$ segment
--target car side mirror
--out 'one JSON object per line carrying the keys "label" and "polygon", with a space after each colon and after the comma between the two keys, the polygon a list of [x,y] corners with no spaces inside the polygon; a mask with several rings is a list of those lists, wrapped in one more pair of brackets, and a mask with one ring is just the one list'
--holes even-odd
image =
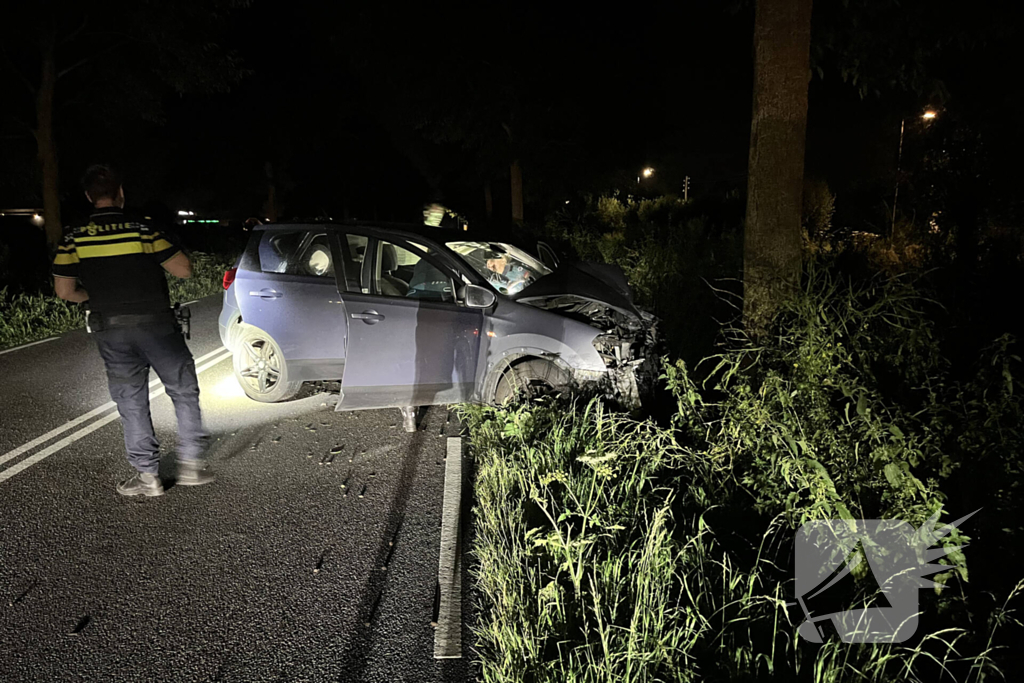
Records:
{"label": "car side mirror", "polygon": [[470,308],[483,309],[492,307],[496,301],[496,294],[491,290],[481,286],[472,284],[469,284],[464,287],[462,294],[462,298],[466,306]]}

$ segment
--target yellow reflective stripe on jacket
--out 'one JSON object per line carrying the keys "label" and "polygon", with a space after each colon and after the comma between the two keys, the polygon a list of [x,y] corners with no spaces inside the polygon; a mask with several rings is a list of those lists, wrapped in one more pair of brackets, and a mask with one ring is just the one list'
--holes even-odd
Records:
{"label": "yellow reflective stripe on jacket", "polygon": [[72,252],[67,252],[63,253],[59,252],[56,256],[54,262],[55,265],[70,265],[79,263],[79,259],[76,253]]}
{"label": "yellow reflective stripe on jacket", "polygon": [[143,244],[139,241],[131,241],[122,243],[91,245],[81,245],[77,247],[78,258],[92,258],[145,253]]}
{"label": "yellow reflective stripe on jacket", "polygon": [[173,245],[168,241],[164,239],[157,239],[150,244],[145,241],[141,243],[145,252],[146,253],[158,253],[164,251],[173,247]]}
{"label": "yellow reflective stripe on jacket", "polygon": [[129,238],[140,239],[146,239],[138,232],[126,232],[122,233],[113,233],[102,235],[83,237],[74,237],[76,243],[80,243],[101,242]]}

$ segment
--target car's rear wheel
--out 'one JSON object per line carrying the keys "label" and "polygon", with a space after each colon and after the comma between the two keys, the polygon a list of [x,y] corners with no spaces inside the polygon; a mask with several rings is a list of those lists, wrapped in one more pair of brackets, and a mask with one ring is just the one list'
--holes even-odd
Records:
{"label": "car's rear wheel", "polygon": [[233,351],[233,364],[235,376],[246,395],[257,401],[269,403],[284,401],[294,397],[301,389],[302,381],[288,381],[287,364],[279,346],[268,334],[254,327],[246,326],[239,331]]}
{"label": "car's rear wheel", "polygon": [[571,379],[568,372],[551,362],[540,359],[528,359],[510,366],[499,379],[495,391],[494,401],[498,406],[514,400],[535,398],[541,396],[559,393],[569,387]]}

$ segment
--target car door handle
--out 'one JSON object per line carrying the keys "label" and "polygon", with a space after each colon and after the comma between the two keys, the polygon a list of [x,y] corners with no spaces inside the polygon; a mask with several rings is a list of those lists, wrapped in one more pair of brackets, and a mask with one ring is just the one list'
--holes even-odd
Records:
{"label": "car door handle", "polygon": [[351,319],[361,320],[368,324],[374,324],[385,319],[384,315],[380,314],[373,310],[368,310],[361,313],[354,313],[350,314]]}
{"label": "car door handle", "polygon": [[284,294],[276,290],[265,288],[257,291],[250,291],[248,295],[259,297],[264,300],[269,300],[281,298]]}

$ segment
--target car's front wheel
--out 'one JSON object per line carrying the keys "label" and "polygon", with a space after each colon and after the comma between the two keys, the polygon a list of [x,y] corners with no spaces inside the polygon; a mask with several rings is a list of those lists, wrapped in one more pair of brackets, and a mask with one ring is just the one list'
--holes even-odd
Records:
{"label": "car's front wheel", "polygon": [[500,406],[512,400],[523,398],[532,398],[561,392],[569,387],[571,379],[567,372],[555,364],[545,360],[535,358],[522,361],[507,368],[499,380],[495,390],[494,403]]}
{"label": "car's front wheel", "polygon": [[279,346],[271,337],[261,330],[247,326],[240,330],[233,351],[233,364],[235,376],[246,395],[254,400],[267,403],[284,401],[294,397],[301,390],[302,382],[288,380],[287,365]]}

